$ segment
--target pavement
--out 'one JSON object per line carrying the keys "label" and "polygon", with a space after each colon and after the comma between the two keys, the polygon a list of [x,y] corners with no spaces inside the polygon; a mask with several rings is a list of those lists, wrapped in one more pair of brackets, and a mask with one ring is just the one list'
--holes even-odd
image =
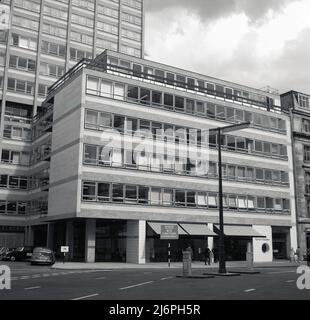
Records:
{"label": "pavement", "polygon": [[[102,263],[98,262],[94,263],[70,262],[56,262],[52,267],[53,269],[70,270],[89,270],[122,269],[180,269],[184,268],[182,262],[174,262],[170,264],[170,267],[168,267],[168,263],[149,263],[143,264],[121,263],[112,263],[108,262]],[[298,263],[292,262],[285,260],[279,260],[279,261],[256,263],[254,265],[255,268],[286,267],[296,267],[303,263]],[[218,268],[218,263],[213,263],[209,266],[204,264],[204,262],[192,262],[192,269],[214,269]],[[227,268],[246,268],[248,263],[244,262],[227,262],[226,264]]]}

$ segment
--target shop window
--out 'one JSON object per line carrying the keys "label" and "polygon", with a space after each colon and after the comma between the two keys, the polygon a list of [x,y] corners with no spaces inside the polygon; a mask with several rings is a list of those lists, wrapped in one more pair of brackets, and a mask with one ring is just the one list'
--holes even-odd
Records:
{"label": "shop window", "polygon": [[83,185],[82,199],[85,201],[95,201],[96,199],[96,183],[94,182],[84,182]]}
{"label": "shop window", "polygon": [[98,183],[98,188],[97,195],[98,201],[103,202],[108,202],[110,199],[110,184],[106,183]]}
{"label": "shop window", "polygon": [[112,198],[113,202],[115,202],[119,203],[123,202],[124,198],[123,189],[123,185],[119,184],[113,184],[112,187]]}

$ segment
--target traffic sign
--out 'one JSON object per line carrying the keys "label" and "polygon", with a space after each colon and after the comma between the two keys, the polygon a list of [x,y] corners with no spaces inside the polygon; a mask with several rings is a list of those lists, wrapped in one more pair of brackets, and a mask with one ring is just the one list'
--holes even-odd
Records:
{"label": "traffic sign", "polygon": [[178,225],[161,225],[161,232],[160,239],[165,240],[178,240],[179,238],[178,229]]}

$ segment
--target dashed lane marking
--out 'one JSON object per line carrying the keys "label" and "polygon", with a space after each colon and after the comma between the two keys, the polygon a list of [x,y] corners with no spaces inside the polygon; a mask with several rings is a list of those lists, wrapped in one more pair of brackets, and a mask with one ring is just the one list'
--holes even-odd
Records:
{"label": "dashed lane marking", "polygon": [[291,270],[289,271],[283,271],[269,272],[266,274],[279,274],[292,273],[296,273],[296,271],[295,270]]}
{"label": "dashed lane marking", "polygon": [[95,294],[93,294],[89,295],[76,298],[70,300],[76,301],[85,299],[97,296],[100,294],[97,293]]}
{"label": "dashed lane marking", "polygon": [[161,281],[166,280],[174,278],[170,276],[171,277],[165,277],[160,279]]}
{"label": "dashed lane marking", "polygon": [[133,285],[126,287],[121,288],[118,290],[123,290],[130,289],[132,288],[141,286],[149,284],[155,282],[153,281],[150,281],[142,283],[134,285]]}
{"label": "dashed lane marking", "polygon": [[245,293],[256,291],[256,289],[251,288],[253,289],[248,289],[243,292],[247,292]]}
{"label": "dashed lane marking", "polygon": [[105,277],[98,277],[100,278],[96,278],[96,280],[103,280],[107,278]]}
{"label": "dashed lane marking", "polygon": [[285,282],[290,283],[295,282],[297,280],[288,280]]}
{"label": "dashed lane marking", "polygon": [[33,287],[23,288],[26,290],[32,290],[42,288],[40,286],[37,286]]}

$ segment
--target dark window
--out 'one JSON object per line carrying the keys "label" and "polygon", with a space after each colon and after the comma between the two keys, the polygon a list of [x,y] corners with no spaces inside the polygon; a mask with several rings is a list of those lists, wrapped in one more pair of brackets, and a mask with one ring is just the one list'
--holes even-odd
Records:
{"label": "dark window", "polygon": [[83,194],[82,199],[88,201],[95,201],[96,199],[96,183],[94,182],[84,182],[83,185]]}
{"label": "dark window", "polygon": [[124,132],[124,129],[125,117],[120,116],[116,116],[115,114],[114,119],[114,128],[118,130],[120,132]]}
{"label": "dark window", "polygon": [[161,92],[153,91],[152,92],[152,103],[160,105],[162,105],[162,94]]}
{"label": "dark window", "polygon": [[168,109],[172,109],[173,107],[173,95],[167,94],[165,92],[164,97],[164,106],[168,108]]}
{"label": "dark window", "polygon": [[139,190],[139,195],[138,202],[144,204],[148,204],[149,200],[149,188],[147,187],[141,187],[140,185]]}
{"label": "dark window", "polygon": [[186,80],[184,76],[177,75],[176,77],[177,85],[180,87],[185,88],[186,86]]}
{"label": "dark window", "polygon": [[224,97],[224,87],[219,85],[216,85],[216,95],[220,97]]}
{"label": "dark window", "polygon": [[137,101],[139,98],[138,89],[140,88],[133,86],[128,86],[127,96],[129,100]]}
{"label": "dark window", "polygon": [[142,70],[142,66],[141,65],[133,64],[133,76],[140,77],[141,77]]}
{"label": "dark window", "polygon": [[194,207],[196,207],[196,194],[197,193],[188,191],[187,194],[187,206]]}
{"label": "dark window", "polygon": [[167,77],[166,75],[167,83],[167,84],[172,85],[174,85],[174,74],[170,73],[167,72]]}
{"label": "dark window", "polygon": [[189,78],[187,78],[187,85],[188,89],[193,90],[195,90],[195,79]]}
{"label": "dark window", "polygon": [[184,104],[185,106],[184,98],[176,96],[175,99],[175,109],[179,111],[184,111]]}
{"label": "dark window", "polygon": [[185,206],[185,191],[176,190],[175,193],[175,202],[177,206]]}
{"label": "dark window", "polygon": [[141,88],[140,91],[140,103],[144,104],[148,104],[149,106],[150,102],[150,90]]}
{"label": "dark window", "polygon": [[137,201],[138,196],[137,192],[137,188],[138,187],[134,186],[127,185],[126,188],[126,199],[125,197],[126,202],[131,202],[132,204],[132,202],[136,203]]}
{"label": "dark window", "polygon": [[225,120],[226,116],[225,111],[225,107],[223,106],[217,105],[216,108],[216,118],[219,119]]}
{"label": "dark window", "polygon": [[113,184],[112,191],[112,196],[113,202],[123,202],[124,195],[123,194],[123,185],[119,184]]}
{"label": "dark window", "polygon": [[98,183],[98,201],[106,202],[110,200],[110,184],[106,183]]}
{"label": "dark window", "polygon": [[211,103],[207,103],[207,117],[212,118],[214,119],[215,117],[215,105]]}
{"label": "dark window", "polygon": [[194,100],[186,99],[186,113],[194,114],[195,112],[195,105]]}

